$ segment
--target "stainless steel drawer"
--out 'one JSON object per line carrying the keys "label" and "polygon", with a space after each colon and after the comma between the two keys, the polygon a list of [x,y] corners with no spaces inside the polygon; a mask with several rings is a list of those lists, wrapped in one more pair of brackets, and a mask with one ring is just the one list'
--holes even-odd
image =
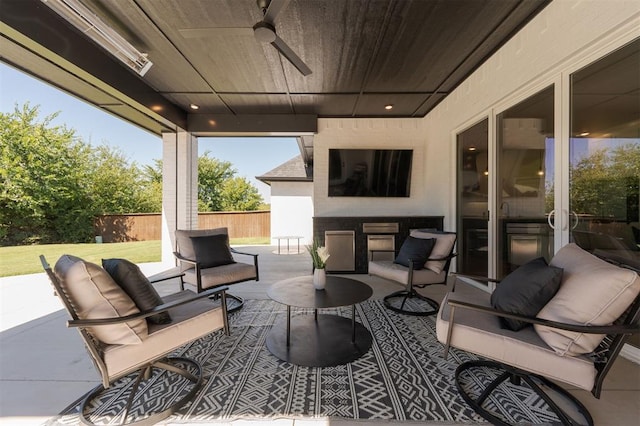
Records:
{"label": "stainless steel drawer", "polygon": [[330,255],[327,261],[326,266],[327,272],[351,272],[355,271],[355,231],[325,231],[325,245]]}

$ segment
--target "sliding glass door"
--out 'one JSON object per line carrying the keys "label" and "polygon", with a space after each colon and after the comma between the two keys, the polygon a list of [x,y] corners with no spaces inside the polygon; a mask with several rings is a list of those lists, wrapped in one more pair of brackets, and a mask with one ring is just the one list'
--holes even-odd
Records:
{"label": "sliding glass door", "polygon": [[537,257],[543,257],[548,261],[552,257],[554,240],[551,215],[554,209],[554,176],[553,172],[554,160],[554,87],[551,86],[496,115],[497,154],[496,181],[496,217],[497,277],[501,278],[525,263]]}
{"label": "sliding glass door", "polygon": [[458,269],[467,274],[483,276],[488,276],[489,249],[488,238],[489,209],[488,202],[489,189],[488,150],[488,119],[485,119],[457,135],[458,164],[457,168],[458,196],[457,200],[458,212],[458,228],[459,232],[458,241]]}
{"label": "sliding glass door", "polygon": [[572,74],[570,78],[571,95],[570,101],[571,118],[569,148],[569,188],[570,240],[587,250],[601,256],[633,265],[640,268],[640,225],[639,209],[640,197],[640,40],[637,40]]}
{"label": "sliding glass door", "polygon": [[640,267],[640,38],[570,74],[559,74],[556,82],[457,134],[457,178],[458,272],[501,278],[529,260],[541,256],[548,260],[565,244],[572,242],[597,255]]}

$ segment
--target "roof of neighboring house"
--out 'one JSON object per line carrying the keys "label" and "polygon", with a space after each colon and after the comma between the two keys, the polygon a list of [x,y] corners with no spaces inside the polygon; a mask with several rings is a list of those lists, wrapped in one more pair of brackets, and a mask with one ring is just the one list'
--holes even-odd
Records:
{"label": "roof of neighboring house", "polygon": [[313,167],[310,165],[305,165],[300,154],[261,176],[256,176],[257,179],[269,185],[275,181],[283,181],[294,182],[298,181],[313,182]]}

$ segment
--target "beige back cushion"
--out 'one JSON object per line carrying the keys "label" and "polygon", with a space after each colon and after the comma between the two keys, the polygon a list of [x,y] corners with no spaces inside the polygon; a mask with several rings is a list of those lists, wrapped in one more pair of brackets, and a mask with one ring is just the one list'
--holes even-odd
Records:
{"label": "beige back cushion", "polygon": [[[61,284],[74,305],[78,318],[85,319],[112,318],[135,314],[140,312],[130,297],[120,288],[106,271],[98,265],[64,254],[55,265],[55,272],[60,278]],[[141,319],[120,324],[93,327],[89,330],[97,339],[106,344],[139,344],[146,338],[148,333],[146,320]]]}
{"label": "beige back cushion", "polygon": [[[456,234],[450,233],[443,234],[441,233],[434,233],[417,230],[412,230],[409,235],[416,238],[435,238],[436,241],[429,257],[432,258],[440,258],[447,257],[452,252],[456,239]],[[442,272],[446,264],[446,261],[427,261],[424,266],[426,268],[438,274]]]}
{"label": "beige back cushion", "polygon": [[[640,279],[637,273],[608,263],[592,255],[574,244],[569,244],[561,249],[549,264],[563,269],[563,278],[558,292],[542,309],[538,314],[538,318],[566,323],[586,325],[607,325],[619,318],[630,305],[640,292]],[[603,335],[586,334],[560,330],[535,324],[535,330],[545,342],[560,355],[569,355],[573,356],[592,352],[603,339]]]}
{"label": "beige back cushion", "polygon": [[187,259],[194,260],[196,259],[196,254],[190,237],[194,237],[203,236],[224,234],[228,235],[228,227],[222,227],[220,228],[197,230],[176,230],[175,233],[177,249],[177,252]]}

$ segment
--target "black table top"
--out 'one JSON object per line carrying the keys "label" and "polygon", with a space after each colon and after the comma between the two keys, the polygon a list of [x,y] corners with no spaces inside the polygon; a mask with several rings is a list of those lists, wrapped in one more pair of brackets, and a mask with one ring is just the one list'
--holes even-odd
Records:
{"label": "black table top", "polygon": [[351,305],[365,301],[374,293],[370,286],[354,279],[329,275],[326,275],[326,285],[324,290],[316,290],[313,286],[313,276],[302,276],[292,278],[275,283],[271,287],[267,292],[268,296],[273,300],[286,305],[305,308],[326,308]]}

